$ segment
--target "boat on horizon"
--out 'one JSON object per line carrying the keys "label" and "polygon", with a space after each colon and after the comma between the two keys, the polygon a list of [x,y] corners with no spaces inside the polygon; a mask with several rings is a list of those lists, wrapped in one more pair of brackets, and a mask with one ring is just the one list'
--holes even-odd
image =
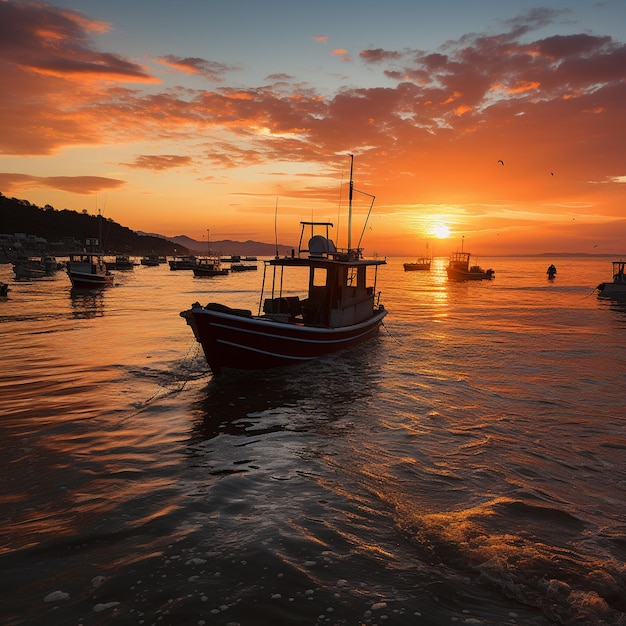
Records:
{"label": "boat on horizon", "polygon": [[626,300],[626,280],[625,271],[626,261],[622,260],[612,262],[613,278],[612,282],[606,282],[600,283],[597,287],[598,293],[598,297],[619,300]]}
{"label": "boat on horizon", "polygon": [[413,262],[403,263],[404,271],[429,271],[431,267],[431,258],[427,257],[419,257]]}
{"label": "boat on horizon", "polygon": [[67,272],[73,288],[80,289],[99,289],[113,285],[114,276],[107,268],[105,262],[101,254],[71,254],[67,263]]}
{"label": "boat on horizon", "polygon": [[471,253],[462,251],[460,252],[454,252],[450,257],[449,263],[446,269],[449,280],[456,281],[492,280],[496,272],[492,269],[484,269],[477,265],[470,265],[471,257]]}
{"label": "boat on horizon", "polygon": [[449,280],[454,281],[491,280],[495,274],[494,269],[482,269],[478,264],[471,265],[471,254],[464,251],[464,236],[462,240],[461,250],[451,254],[446,270]]}
{"label": "boat on horizon", "polygon": [[[254,370],[297,365],[354,346],[375,336],[387,313],[376,290],[376,279],[379,266],[386,264],[384,258],[364,259],[360,245],[352,247],[349,227],[346,249],[337,249],[329,236],[330,222],[303,221],[301,225],[300,243],[290,256],[272,258],[264,261],[264,272],[257,314],[248,309],[232,308],[222,303],[210,302],[204,306],[197,302],[180,314],[188,323],[201,346],[213,374],[218,375],[225,369]],[[353,192],[353,158],[350,154],[349,220],[351,224]],[[297,277],[301,280],[299,292],[294,288]],[[374,196],[369,195],[373,207]]]}

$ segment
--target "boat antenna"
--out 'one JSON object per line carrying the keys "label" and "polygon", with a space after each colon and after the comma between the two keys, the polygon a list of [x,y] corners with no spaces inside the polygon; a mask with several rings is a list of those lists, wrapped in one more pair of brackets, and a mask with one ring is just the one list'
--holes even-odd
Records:
{"label": "boat antenna", "polygon": [[[349,211],[348,234],[348,250],[351,250],[351,233],[352,211],[353,193],[354,195],[353,170],[353,164],[354,156],[350,154],[351,159],[350,174],[349,199]],[[355,191],[361,194],[369,197],[372,199],[370,205],[363,227],[357,248],[360,248],[365,231],[375,200],[375,196],[371,194],[358,190]]]}
{"label": "boat antenna", "polygon": [[351,239],[352,217],[352,207],[354,186],[353,183],[353,169],[354,155],[349,153],[350,159],[350,168],[349,191],[349,200],[348,223],[347,246],[349,252],[351,249]]}
{"label": "boat antenna", "polygon": [[278,247],[277,228],[277,221],[278,201],[278,197],[276,197],[275,212],[274,226],[275,242],[275,258],[278,259],[279,257]]}
{"label": "boat antenna", "polygon": [[371,199],[370,207],[367,214],[360,237],[359,242],[357,247],[360,248],[365,231],[375,200],[375,196],[364,192],[360,191],[358,192],[362,194],[370,197]]}
{"label": "boat antenna", "polygon": [[341,179],[339,189],[339,198],[337,216],[337,228],[335,237],[337,242],[339,241],[339,234],[341,222],[341,210],[343,190],[343,181],[344,173],[342,169],[341,175]]}

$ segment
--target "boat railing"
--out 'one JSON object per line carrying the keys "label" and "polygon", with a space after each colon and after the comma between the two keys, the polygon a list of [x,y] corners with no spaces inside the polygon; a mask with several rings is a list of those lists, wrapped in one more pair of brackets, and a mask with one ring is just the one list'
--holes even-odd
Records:
{"label": "boat railing", "polygon": [[351,261],[358,260],[363,258],[363,248],[353,248],[351,249],[339,249],[332,253],[332,258],[337,261]]}
{"label": "boat railing", "polygon": [[618,261],[613,263],[613,279],[614,283],[622,284],[626,283],[625,271],[626,261]]}

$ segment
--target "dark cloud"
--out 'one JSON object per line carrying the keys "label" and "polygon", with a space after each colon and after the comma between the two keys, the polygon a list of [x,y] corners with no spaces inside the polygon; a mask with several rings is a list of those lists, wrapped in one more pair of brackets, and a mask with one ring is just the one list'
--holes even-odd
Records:
{"label": "dark cloud", "polygon": [[94,32],[102,32],[108,29],[108,24],[90,20],[78,12],[65,10],[34,2],[17,2],[9,0],[0,2],[0,55],[2,65],[15,64],[28,71],[59,76],[69,76],[74,74],[119,80],[127,80],[141,82],[154,82],[154,78],[141,66],[118,55],[98,52],[91,47],[88,36]]}
{"label": "dark cloud", "polygon": [[539,28],[547,26],[560,19],[567,20],[571,13],[570,9],[553,9],[542,7],[537,7],[526,11],[515,17],[504,21],[505,27],[509,29],[509,34],[511,38],[517,39]]}
{"label": "dark cloud", "polygon": [[380,48],[374,49],[367,49],[359,52],[359,58],[367,63],[379,63],[398,59],[402,57],[402,53],[395,51],[387,51]]}
{"label": "dark cloud", "polygon": [[551,36],[537,42],[537,48],[538,52],[546,57],[554,59],[560,59],[590,55],[611,45],[612,42],[610,37],[599,37],[586,34],[578,34],[565,36],[561,35]]}
{"label": "dark cloud", "polygon": [[167,55],[158,59],[159,62],[170,67],[192,74],[198,74],[211,81],[218,82],[222,81],[226,73],[237,69],[236,66],[229,65],[196,57],[186,57],[184,58],[173,55]]}

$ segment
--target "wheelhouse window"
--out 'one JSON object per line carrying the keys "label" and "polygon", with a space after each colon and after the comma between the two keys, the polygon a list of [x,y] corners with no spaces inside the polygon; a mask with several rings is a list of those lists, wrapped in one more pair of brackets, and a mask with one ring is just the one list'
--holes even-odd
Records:
{"label": "wheelhouse window", "polygon": [[316,287],[322,287],[326,286],[327,282],[327,270],[324,268],[314,267],[316,268],[312,268],[311,281],[311,286]]}

